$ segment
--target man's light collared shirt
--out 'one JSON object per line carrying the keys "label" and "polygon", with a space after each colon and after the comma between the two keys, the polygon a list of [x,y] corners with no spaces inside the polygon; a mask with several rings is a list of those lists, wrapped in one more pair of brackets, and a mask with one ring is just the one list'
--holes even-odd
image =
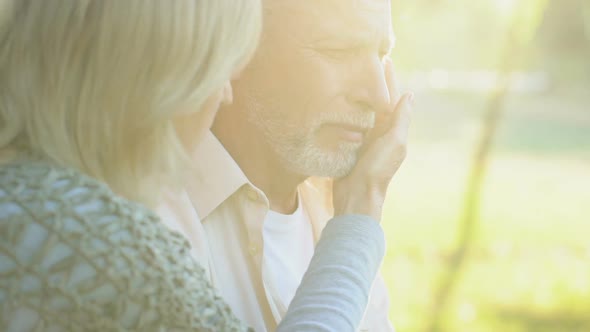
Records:
{"label": "man's light collared shirt", "polygon": [[[269,210],[269,202],[263,192],[250,183],[237,164],[213,134],[209,133],[192,156],[194,168],[190,178],[186,180],[184,192],[168,193],[158,211],[165,224],[184,235],[192,245],[192,254],[205,269],[212,284],[229,305],[236,316],[257,331],[274,331],[287,309],[279,299],[279,291],[263,261],[263,224]],[[298,189],[303,208],[307,211],[313,230],[314,244],[318,241],[321,231],[331,217],[331,211],[328,193],[312,183],[311,179],[301,184]],[[386,286],[379,275],[373,285],[367,309],[359,330],[373,332],[394,331],[388,319],[389,302]]]}

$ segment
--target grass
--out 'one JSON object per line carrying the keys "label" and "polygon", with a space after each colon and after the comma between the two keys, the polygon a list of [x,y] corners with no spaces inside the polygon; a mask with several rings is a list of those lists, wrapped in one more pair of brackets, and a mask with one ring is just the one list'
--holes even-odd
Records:
{"label": "grass", "polygon": [[[485,180],[475,246],[445,316],[446,331],[590,331],[590,247],[590,122],[589,99],[582,94],[571,98],[558,95],[517,97],[509,99]],[[384,226],[388,239],[388,250],[383,265],[383,275],[389,287],[392,301],[391,317],[399,331],[423,331],[430,317],[434,292],[450,258],[463,205],[463,197],[472,154],[480,127],[481,115],[485,100],[480,96],[430,94],[418,95],[418,106],[414,117],[410,154],[391,186],[384,217]]]}

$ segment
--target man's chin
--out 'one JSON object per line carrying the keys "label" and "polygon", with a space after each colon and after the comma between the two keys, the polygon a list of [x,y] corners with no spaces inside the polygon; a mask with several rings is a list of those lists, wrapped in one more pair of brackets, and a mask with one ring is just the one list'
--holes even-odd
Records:
{"label": "man's chin", "polygon": [[359,152],[362,144],[345,143],[333,148],[329,148],[325,146],[309,145],[305,148],[301,147],[293,149],[289,149],[279,150],[284,167],[294,173],[306,176],[328,177],[335,178],[343,177],[349,174],[357,163]]}
{"label": "man's chin", "polygon": [[356,164],[357,160],[356,154],[352,155],[346,156],[326,156],[323,158],[319,158],[311,162],[306,163],[305,171],[306,176],[312,176],[336,178],[344,177],[350,173]]}
{"label": "man's chin", "polygon": [[338,165],[338,167],[333,168],[329,175],[327,175],[328,177],[335,178],[339,178],[344,177],[350,174],[354,168],[356,164],[356,157],[354,160],[347,163],[346,164]]}

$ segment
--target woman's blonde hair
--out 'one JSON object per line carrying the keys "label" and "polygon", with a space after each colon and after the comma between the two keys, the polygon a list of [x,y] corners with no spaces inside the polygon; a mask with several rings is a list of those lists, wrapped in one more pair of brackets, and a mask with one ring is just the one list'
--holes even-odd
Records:
{"label": "woman's blonde hair", "polygon": [[0,149],[18,145],[60,164],[76,168],[110,185],[113,190],[129,198],[149,204],[154,203],[161,185],[177,180],[185,156],[171,119],[188,105],[194,105],[194,111],[199,111],[205,100],[228,80],[237,66],[248,59],[257,45],[261,26],[261,0],[0,0],[0,10],[4,11],[0,25]]}

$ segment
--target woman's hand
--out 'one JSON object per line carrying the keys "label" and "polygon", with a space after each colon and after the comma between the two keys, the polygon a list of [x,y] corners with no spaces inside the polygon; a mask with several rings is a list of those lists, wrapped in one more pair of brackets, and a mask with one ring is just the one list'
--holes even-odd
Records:
{"label": "woman's hand", "polygon": [[333,199],[335,215],[350,214],[359,214],[368,215],[379,221],[381,217],[382,208],[388,186],[392,178],[399,168],[406,156],[407,140],[411,112],[413,107],[413,94],[409,93],[400,97],[396,87],[392,62],[387,60],[384,67],[390,98],[390,109],[385,112],[376,113],[375,127],[369,132],[364,146],[360,152],[358,161],[354,168],[347,176],[335,180],[333,184]]}

